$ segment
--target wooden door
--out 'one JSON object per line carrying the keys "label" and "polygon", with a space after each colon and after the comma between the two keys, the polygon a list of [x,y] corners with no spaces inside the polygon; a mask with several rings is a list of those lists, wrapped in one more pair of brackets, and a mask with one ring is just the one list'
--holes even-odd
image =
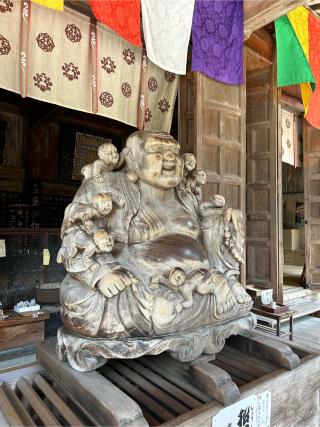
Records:
{"label": "wooden door", "polygon": [[191,67],[190,61],[188,61],[187,67],[188,69],[187,74],[180,76],[179,91],[178,95],[179,113],[179,137],[178,137],[181,148],[182,153],[195,153],[195,140],[194,117],[195,98],[194,93],[194,73],[190,71]]}
{"label": "wooden door", "polygon": [[305,186],[304,190],[305,198],[305,240],[306,270],[306,282],[310,287],[320,289],[320,130],[313,128],[304,121],[303,141],[304,163],[304,182]]}
{"label": "wooden door", "polygon": [[[193,116],[194,136],[192,149],[197,159],[197,167],[204,170],[207,175],[207,182],[203,190],[203,200],[208,199],[210,195],[218,193],[226,197],[226,206],[238,208],[245,212],[245,86],[233,86],[222,84],[199,73],[194,73],[194,112]],[[188,146],[190,148],[190,131]]]}
{"label": "wooden door", "polygon": [[253,284],[268,288],[274,288],[274,298],[281,302],[282,296],[282,275],[280,271],[280,263],[283,255],[279,252],[281,239],[280,230],[281,216],[280,203],[280,196],[282,192],[282,186],[281,179],[278,179],[281,168],[280,144],[278,144],[278,112],[277,91],[275,77],[275,65],[247,73],[247,203],[247,284]]}
{"label": "wooden door", "polygon": [[[181,78],[179,97],[180,125],[179,140],[182,147],[182,152],[193,152],[197,160],[197,168],[205,171],[207,175],[207,182],[203,188],[203,201],[208,200],[210,196],[217,193],[223,195],[226,200],[226,206],[240,209],[245,219],[245,97],[245,85],[239,86],[224,85],[199,73],[189,72],[186,77]],[[245,284],[245,267],[241,271],[241,280]]]}

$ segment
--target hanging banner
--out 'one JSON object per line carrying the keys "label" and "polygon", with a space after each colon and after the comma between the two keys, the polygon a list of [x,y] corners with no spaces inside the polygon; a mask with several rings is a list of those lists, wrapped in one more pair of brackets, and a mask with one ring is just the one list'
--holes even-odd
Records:
{"label": "hanging banner", "polygon": [[283,109],[282,108],[281,117],[281,124],[282,146],[282,161],[291,165],[295,167],[295,151],[296,153],[295,144],[296,142],[294,130],[294,114]]}
{"label": "hanging banner", "polygon": [[64,0],[32,0],[33,2],[45,7],[60,11],[63,11],[64,7]]}
{"label": "hanging banner", "polygon": [[[87,17],[67,8],[63,13],[39,6],[33,3],[15,1],[4,13],[0,13],[0,70],[0,87],[39,100],[90,113],[94,113],[120,121],[136,127],[138,123],[139,99],[139,90],[141,78],[141,49],[128,43],[102,24],[93,22]],[[176,97],[178,80],[175,74],[166,71],[149,62],[144,78],[145,84],[145,97],[144,128],[159,131],[170,131],[173,109]],[[22,23],[25,27],[22,44],[19,36]],[[24,8],[29,4],[29,9]]]}
{"label": "hanging banner", "polygon": [[97,33],[97,23],[95,19],[91,17],[90,24],[90,44],[89,48],[90,52],[91,79],[92,95],[92,112],[97,114],[98,110],[98,93],[97,80],[98,58]]}
{"label": "hanging banner", "polygon": [[29,47],[30,29],[30,25],[31,5],[30,1],[21,1],[20,31],[20,93],[23,98],[27,96],[28,88],[28,83],[27,76],[29,57]]}
{"label": "hanging banner", "polygon": [[154,63],[165,70],[178,74],[186,74],[186,68],[188,48],[189,44],[194,6],[194,0],[141,0],[142,15],[144,36],[148,58]]}
{"label": "hanging banner", "polygon": [[315,90],[309,101],[308,105],[308,109],[306,117],[307,121],[313,126],[320,129],[320,62],[320,58],[319,54],[320,48],[320,20],[313,15],[314,14],[309,13],[309,50],[310,64],[314,77],[316,85],[315,86]]}
{"label": "hanging banner", "polygon": [[141,47],[140,18],[140,0],[89,0],[90,5],[93,13],[97,19],[99,21],[113,30],[128,42],[136,46]]}
{"label": "hanging banner", "polygon": [[283,16],[275,21],[277,52],[277,79],[279,87],[288,86],[308,82],[314,82],[314,77],[308,61],[303,49],[300,44],[292,26],[287,16]]}
{"label": "hanging banner", "polygon": [[243,36],[244,32],[243,15],[243,0],[215,0],[211,1],[203,0],[196,0],[192,26],[192,71],[200,72],[216,80],[227,84],[238,85],[242,84],[244,80],[243,53]]}
{"label": "hanging banner", "polygon": [[147,78],[148,59],[145,51],[143,50],[142,54],[141,63],[140,88],[139,86],[139,102],[138,111],[137,126],[139,130],[143,130],[145,125],[146,113],[147,108],[146,103]]}

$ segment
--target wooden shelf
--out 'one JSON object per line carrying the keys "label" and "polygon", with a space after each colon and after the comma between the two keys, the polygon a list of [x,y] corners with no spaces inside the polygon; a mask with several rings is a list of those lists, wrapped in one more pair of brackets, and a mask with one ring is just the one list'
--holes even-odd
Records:
{"label": "wooden shelf", "polygon": [[41,185],[41,192],[42,194],[58,196],[67,197],[73,197],[78,189],[79,185],[69,185],[54,183],[49,183],[43,182]]}
{"label": "wooden shelf", "polygon": [[0,235],[37,235],[56,234],[60,234],[60,228],[0,228]]}

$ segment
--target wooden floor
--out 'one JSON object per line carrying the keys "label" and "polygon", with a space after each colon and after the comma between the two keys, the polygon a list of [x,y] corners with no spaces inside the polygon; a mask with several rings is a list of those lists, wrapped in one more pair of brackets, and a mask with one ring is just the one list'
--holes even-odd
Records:
{"label": "wooden floor", "polygon": [[[298,317],[294,317],[294,325],[293,332],[294,330],[293,342],[298,345],[304,348],[308,351],[316,352],[320,354],[320,318],[312,316],[311,315],[307,316],[300,317],[298,312]],[[290,344],[287,337],[279,337],[281,338],[276,337],[276,328],[274,323],[273,329],[270,333],[265,330],[258,330],[268,336],[273,335],[271,336],[286,342]],[[288,332],[289,326],[288,322],[281,322],[281,332]],[[292,309],[296,309],[296,307],[292,307]]]}
{"label": "wooden floor", "polygon": [[[294,320],[294,337],[293,341],[306,349],[306,350],[320,352],[320,318],[311,316],[306,316]],[[283,330],[288,330],[288,325],[286,324],[282,326]]]}
{"label": "wooden floor", "polygon": [[[18,380],[23,376],[30,382],[36,373],[40,373],[44,368],[34,360],[36,354],[21,355],[19,367],[19,358],[16,354],[12,353],[11,365],[7,357],[0,361],[0,381],[6,381],[11,387],[15,387]],[[293,342],[308,351],[316,352],[320,354],[320,318],[311,316],[305,316],[294,320],[294,338]],[[118,372],[118,364],[122,373],[124,365],[130,374],[134,371],[136,363],[142,364],[143,361],[138,361],[115,361],[109,365],[106,375],[110,376],[113,371]],[[225,369],[226,357],[231,355],[228,343],[224,349],[213,363]],[[238,378],[239,374],[232,379],[240,386],[245,382],[246,378]],[[0,426],[6,426],[6,424],[0,410]],[[288,329],[288,323],[282,324],[282,330],[285,331]],[[32,358],[26,365],[26,357]],[[157,423],[150,422],[151,425],[159,424],[159,419]],[[234,372],[230,370],[230,375],[233,376]],[[279,338],[283,341],[289,342],[283,338]],[[233,367],[228,365],[229,369],[235,369]],[[146,364],[145,369],[150,369]],[[158,368],[153,366],[152,370]],[[156,376],[158,372],[152,374]],[[205,401],[202,398],[201,402]],[[320,427],[320,418],[319,425]]]}
{"label": "wooden floor", "polygon": [[303,270],[303,266],[289,265],[284,264],[286,265],[283,265],[283,284],[286,285],[292,285],[299,286],[301,275]]}

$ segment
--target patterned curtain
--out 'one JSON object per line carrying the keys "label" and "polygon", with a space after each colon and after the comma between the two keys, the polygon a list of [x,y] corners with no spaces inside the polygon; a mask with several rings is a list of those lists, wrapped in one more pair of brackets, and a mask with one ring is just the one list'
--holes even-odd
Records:
{"label": "patterned curtain", "polygon": [[137,127],[161,131],[170,131],[173,109],[176,97],[178,80],[177,76],[156,66],[143,55],[141,49],[128,43],[103,25],[68,8],[61,12],[39,6],[28,1],[0,0],[0,87],[30,97],[77,110],[105,116]]}

